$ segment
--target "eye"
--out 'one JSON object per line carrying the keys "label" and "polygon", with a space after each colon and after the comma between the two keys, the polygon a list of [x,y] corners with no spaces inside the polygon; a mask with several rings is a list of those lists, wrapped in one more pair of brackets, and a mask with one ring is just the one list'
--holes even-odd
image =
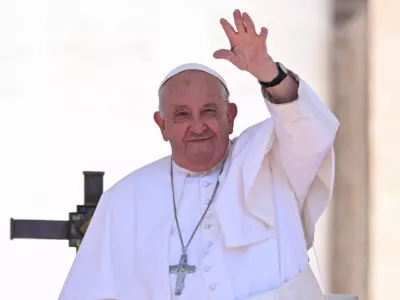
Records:
{"label": "eye", "polygon": [[180,111],[175,114],[175,115],[179,117],[183,117],[188,116],[188,113],[185,111]]}
{"label": "eye", "polygon": [[214,109],[204,109],[202,112],[202,114],[207,115],[216,115],[216,110]]}

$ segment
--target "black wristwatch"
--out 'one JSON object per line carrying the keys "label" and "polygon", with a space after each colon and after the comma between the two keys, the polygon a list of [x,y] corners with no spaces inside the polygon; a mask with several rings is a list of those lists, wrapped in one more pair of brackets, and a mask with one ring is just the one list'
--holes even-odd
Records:
{"label": "black wristwatch", "polygon": [[287,77],[288,73],[288,71],[284,65],[278,62],[276,64],[278,71],[278,75],[272,81],[268,82],[266,82],[258,81],[261,86],[265,88],[268,88],[273,87],[278,85]]}

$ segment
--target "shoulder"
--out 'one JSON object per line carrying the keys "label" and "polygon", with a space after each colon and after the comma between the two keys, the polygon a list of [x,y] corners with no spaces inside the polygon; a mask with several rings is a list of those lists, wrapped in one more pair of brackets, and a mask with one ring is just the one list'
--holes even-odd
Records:
{"label": "shoulder", "polygon": [[273,123],[274,125],[272,118],[268,118],[264,120],[251,126],[244,130],[240,136],[237,138],[243,138],[241,137],[248,138],[249,138],[255,135],[260,132],[267,133],[266,131],[269,129],[272,130],[273,128]]}
{"label": "shoulder", "polygon": [[265,140],[272,142],[274,135],[273,136],[274,130],[274,124],[272,119],[268,118],[256,124],[251,126],[246,129],[238,136],[233,139],[233,143],[234,147],[236,153],[240,153],[245,146],[249,146],[254,144],[257,145],[260,141]]}
{"label": "shoulder", "polygon": [[162,158],[148,164],[140,168],[135,170],[122,178],[109,188],[104,194],[113,194],[117,192],[126,192],[136,190],[151,185],[155,185],[166,178],[168,179],[168,174],[171,156],[167,156]]}

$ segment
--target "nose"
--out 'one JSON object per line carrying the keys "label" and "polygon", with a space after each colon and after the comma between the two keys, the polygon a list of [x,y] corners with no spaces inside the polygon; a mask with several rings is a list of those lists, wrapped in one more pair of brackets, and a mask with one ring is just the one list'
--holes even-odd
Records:
{"label": "nose", "polygon": [[193,133],[197,134],[201,134],[206,128],[206,126],[204,122],[201,118],[193,118],[192,123],[191,121],[190,129]]}

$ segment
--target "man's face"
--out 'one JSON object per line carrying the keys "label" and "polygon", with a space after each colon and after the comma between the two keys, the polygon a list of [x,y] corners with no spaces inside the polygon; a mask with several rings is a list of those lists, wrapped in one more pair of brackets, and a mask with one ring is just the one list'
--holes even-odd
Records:
{"label": "man's face", "polygon": [[234,120],[237,113],[236,105],[228,102],[226,91],[218,79],[207,73],[193,70],[180,73],[166,82],[162,89],[161,96],[162,117],[159,112],[154,113],[154,118],[161,130],[164,140],[170,142],[174,161],[180,166],[192,171],[204,171],[210,169],[222,159],[227,149],[229,137],[233,130]]}

